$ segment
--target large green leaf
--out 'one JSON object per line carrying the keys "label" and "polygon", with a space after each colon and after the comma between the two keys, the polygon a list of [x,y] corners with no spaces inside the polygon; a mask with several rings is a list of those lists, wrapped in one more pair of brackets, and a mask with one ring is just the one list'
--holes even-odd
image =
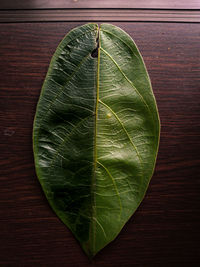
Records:
{"label": "large green leaf", "polygon": [[[94,255],[117,236],[124,225],[137,208],[142,200],[146,191],[154,169],[159,140],[159,117],[149,78],[142,58],[136,46],[130,36],[116,26],[103,23],[98,30],[98,25],[90,23],[74,29],[66,35],[58,47],[52,59],[42,90],[35,117],[33,137],[35,162],[37,174],[42,187],[51,206],[61,220],[69,227],[81,244],[85,252],[90,256]],[[99,41],[98,58],[91,56],[97,46]]]}

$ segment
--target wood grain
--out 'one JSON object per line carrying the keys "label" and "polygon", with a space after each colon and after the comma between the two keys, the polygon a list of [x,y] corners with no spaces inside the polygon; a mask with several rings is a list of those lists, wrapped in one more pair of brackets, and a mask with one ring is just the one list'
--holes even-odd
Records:
{"label": "wood grain", "polygon": [[151,8],[155,9],[159,8],[164,9],[196,9],[200,8],[200,0],[166,0],[142,0],[138,1],[134,0],[100,0],[102,1],[96,0],[39,0],[14,0],[16,1],[10,0],[1,0],[0,5],[0,9],[30,9],[53,8]]}
{"label": "wood grain", "polygon": [[198,250],[200,233],[199,194],[200,185],[199,174],[200,158],[199,154],[200,146],[200,57],[200,24],[156,23],[113,23],[122,28],[132,36],[139,47],[146,63],[150,75],[160,114],[162,128],[160,146],[156,168],[146,196],[136,213],[129,221],[115,241],[105,248],[90,263],[68,229],[62,224],[49,207],[40,187],[35,174],[32,150],[32,126],[36,105],[51,56],[54,52],[59,42],[68,31],[82,23],[63,23],[42,23],[0,24],[0,80],[0,182],[0,266],[66,266],[73,267],[97,266],[114,267],[123,266],[160,267],[199,266]]}
{"label": "wood grain", "polygon": [[61,21],[63,22],[67,21],[71,22],[76,21],[95,21],[100,20],[103,22],[117,22],[121,21],[132,22],[136,21],[139,22],[165,22],[200,23],[200,10],[161,10],[125,9],[55,9],[48,9],[42,10],[36,9],[38,10],[0,10],[0,23],[27,22],[57,22]]}

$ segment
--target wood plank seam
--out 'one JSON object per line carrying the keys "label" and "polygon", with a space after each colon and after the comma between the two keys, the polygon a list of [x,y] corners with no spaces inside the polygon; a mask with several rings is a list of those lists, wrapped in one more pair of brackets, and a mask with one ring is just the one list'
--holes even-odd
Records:
{"label": "wood plank seam", "polygon": [[200,23],[200,10],[161,10],[133,9],[40,9],[36,10],[35,9],[31,10],[0,10],[0,23],[37,22],[57,22],[61,21],[65,22],[70,21],[113,21],[142,22],[162,22],[195,23]]}

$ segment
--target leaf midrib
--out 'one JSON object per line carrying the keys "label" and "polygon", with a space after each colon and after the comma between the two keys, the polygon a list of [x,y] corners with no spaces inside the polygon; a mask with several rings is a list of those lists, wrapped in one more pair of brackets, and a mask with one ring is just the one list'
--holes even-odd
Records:
{"label": "leaf midrib", "polygon": [[[100,40],[98,40],[99,44],[98,52],[97,69],[96,91],[95,119],[94,141],[94,162],[92,179],[91,188],[91,198],[92,212],[91,217],[92,219],[91,224],[91,228],[89,234],[89,242],[91,242],[92,246],[91,245],[92,249],[91,253],[93,257],[95,253],[96,231],[96,224],[97,220],[96,215],[96,204],[95,193],[94,193],[96,190],[96,175],[97,155],[97,140],[96,142],[97,136],[97,120],[98,112],[99,92],[99,81],[100,61]],[[99,39],[99,27],[97,24],[97,36]],[[92,241],[91,239],[92,237]]]}

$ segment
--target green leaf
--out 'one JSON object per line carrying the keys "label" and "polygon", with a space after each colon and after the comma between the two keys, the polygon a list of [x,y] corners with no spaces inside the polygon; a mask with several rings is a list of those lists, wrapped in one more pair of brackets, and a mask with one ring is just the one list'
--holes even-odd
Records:
{"label": "green leaf", "polygon": [[[37,108],[34,124],[33,136],[35,164],[38,177],[45,194],[51,206],[57,215],[71,230],[89,257],[93,256],[116,237],[124,225],[138,207],[144,196],[154,169],[158,148],[160,127],[158,113],[149,78],[142,58],[135,44],[129,35],[119,28],[108,24],[102,24],[98,30],[98,25],[90,23],[74,29],[66,35],[58,47],[51,61],[47,75],[44,82]],[[98,58],[93,57],[96,46],[99,41]]]}

